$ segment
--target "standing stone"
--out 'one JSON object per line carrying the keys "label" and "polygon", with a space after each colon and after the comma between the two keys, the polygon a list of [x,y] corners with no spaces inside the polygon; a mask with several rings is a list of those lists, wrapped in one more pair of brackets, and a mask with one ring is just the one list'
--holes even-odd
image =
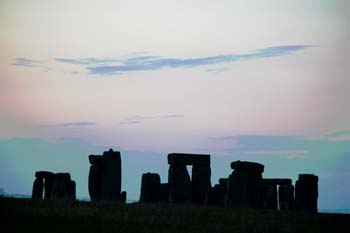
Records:
{"label": "standing stone", "polygon": [[316,176],[312,174],[299,174],[298,180],[296,181],[295,188],[295,206],[297,210],[305,210],[315,212],[317,212],[318,187],[318,176]]}
{"label": "standing stone", "polygon": [[101,175],[101,165],[91,165],[90,167],[88,183],[88,189],[91,201],[96,201],[101,200],[101,184],[102,180]]}
{"label": "standing stone", "polygon": [[284,184],[286,185],[280,185],[279,188],[278,192],[279,198],[279,209],[282,210],[293,210],[294,206],[294,189],[293,185],[289,184]]}
{"label": "standing stone", "polygon": [[52,191],[53,187],[54,177],[55,176],[53,172],[52,174],[48,174],[45,176],[44,187],[45,192],[44,195],[44,199],[46,200],[50,200],[51,198]]}
{"label": "standing stone", "polygon": [[67,199],[72,200],[76,200],[76,182],[72,180],[72,181],[69,182],[69,186],[68,189],[69,187],[68,193],[69,191],[69,196],[68,194],[69,198]]}
{"label": "standing stone", "polygon": [[33,199],[42,199],[43,195],[43,179],[41,178],[36,178],[34,181],[33,185],[32,196]]}
{"label": "standing stone", "polygon": [[225,201],[226,206],[231,207],[259,208],[262,204],[262,173],[264,170],[264,166],[258,163],[246,162],[237,161],[231,163],[231,168],[235,169],[229,177],[227,188],[228,188],[226,196]]}
{"label": "standing stone", "polygon": [[121,199],[121,159],[120,152],[114,152],[111,148],[107,153],[107,151],[103,153],[102,163],[101,188],[101,198],[102,200],[113,201],[120,201]]}
{"label": "standing stone", "polygon": [[147,172],[149,173],[144,173],[142,176],[141,187],[140,200],[138,201],[147,203],[152,202],[158,202],[160,198],[160,178],[159,174],[155,173],[151,173]]}
{"label": "standing stone", "polygon": [[190,177],[186,167],[186,165],[170,165],[169,170],[168,180],[169,186],[169,201],[172,203],[190,202],[192,197],[192,187]]}
{"label": "standing stone", "polygon": [[263,185],[262,194],[262,208],[269,209],[277,210],[278,209],[277,192],[277,186],[272,184],[265,184]]}
{"label": "standing stone", "polygon": [[193,165],[192,170],[192,202],[198,204],[204,204],[207,193],[211,187],[211,183],[210,179],[211,175],[211,170],[209,165]]}

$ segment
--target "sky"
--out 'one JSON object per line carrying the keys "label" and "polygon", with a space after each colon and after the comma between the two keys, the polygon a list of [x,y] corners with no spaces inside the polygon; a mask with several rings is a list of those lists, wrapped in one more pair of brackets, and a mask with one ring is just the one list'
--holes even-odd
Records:
{"label": "sky", "polygon": [[257,161],[265,165],[264,177],[292,177],[294,183],[299,173],[313,173],[319,176],[319,207],[326,209],[350,208],[350,111],[349,105],[350,93],[350,3],[345,0],[277,0],[159,1],[117,0],[113,1],[67,0],[1,0],[0,8],[0,187],[10,193],[30,194],[35,170],[68,171],[77,182],[77,196],[87,196],[88,155],[114,148],[122,151],[123,175],[122,188],[128,192],[128,199],[138,200],[142,172],[159,172],[163,183],[167,181],[167,154],[173,152],[207,153],[212,155],[212,184],[231,173],[230,162],[237,160]]}

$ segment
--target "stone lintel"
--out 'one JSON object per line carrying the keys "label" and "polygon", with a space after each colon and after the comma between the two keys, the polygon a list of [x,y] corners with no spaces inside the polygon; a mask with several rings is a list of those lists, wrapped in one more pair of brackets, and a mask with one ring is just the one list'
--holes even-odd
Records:
{"label": "stone lintel", "polygon": [[168,154],[168,164],[175,165],[210,165],[210,155],[208,154],[198,154],[178,153],[170,153],[172,154]]}
{"label": "stone lintel", "polygon": [[269,185],[290,185],[292,184],[292,180],[287,178],[265,178],[267,179],[263,179],[263,183]]}
{"label": "stone lintel", "polygon": [[259,173],[263,173],[264,171],[264,165],[258,163],[252,162],[242,161],[238,160],[231,163],[231,168],[238,171],[247,171]]}

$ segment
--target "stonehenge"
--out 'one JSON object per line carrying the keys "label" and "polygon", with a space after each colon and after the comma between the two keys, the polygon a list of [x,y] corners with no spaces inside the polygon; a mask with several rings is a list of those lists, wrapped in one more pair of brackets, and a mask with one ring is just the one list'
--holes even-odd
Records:
{"label": "stonehenge", "polygon": [[76,185],[75,181],[71,180],[70,173],[54,173],[46,171],[37,171],[35,174],[35,179],[33,184],[32,197],[34,199],[43,199],[43,194],[45,192],[44,199],[49,200],[67,200],[65,201],[72,200],[70,201],[76,200]]}
{"label": "stonehenge", "polygon": [[[174,203],[189,203],[203,205],[212,205],[233,208],[257,208],[273,210],[297,210],[317,212],[318,190],[318,176],[311,174],[300,174],[294,186],[290,178],[263,178],[264,165],[255,162],[241,161],[235,161],[230,164],[232,172],[227,178],[220,178],[217,184],[211,187],[211,178],[210,155],[203,154],[170,153],[167,158],[169,166],[168,175],[168,183],[161,183],[160,174],[147,172],[142,174],[139,203],[157,203],[161,202]],[[127,195],[125,191],[121,192],[121,153],[111,149],[100,155],[88,155],[90,166],[88,181],[88,189],[91,201],[109,201],[127,203]],[[70,173],[55,173],[47,171],[37,171],[33,182],[32,199],[59,200],[76,200],[76,183],[71,178]],[[186,166],[192,166],[191,177]]]}
{"label": "stonehenge", "polygon": [[[197,204],[204,204],[205,202],[206,196],[211,186],[211,182],[210,179],[211,175],[210,160],[210,155],[198,154],[172,153],[168,155],[169,172],[168,174],[169,196],[169,202],[174,203],[178,203],[191,202]],[[186,165],[192,165],[192,181],[187,170]]]}
{"label": "stonehenge", "polygon": [[299,174],[298,179],[296,182],[295,187],[295,209],[298,210],[304,210],[313,212],[317,212],[318,187],[318,176],[311,174]]}
{"label": "stonehenge", "polygon": [[102,156],[100,155],[89,155],[90,168],[88,182],[88,188],[91,201],[101,201],[99,200],[108,201],[115,201],[122,202],[125,197],[126,200],[126,194],[121,193],[121,157],[120,152],[111,150],[105,151]]}

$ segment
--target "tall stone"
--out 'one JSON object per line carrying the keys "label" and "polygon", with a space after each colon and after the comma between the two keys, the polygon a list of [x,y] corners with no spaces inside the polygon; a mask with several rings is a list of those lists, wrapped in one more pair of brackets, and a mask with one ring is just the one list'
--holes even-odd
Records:
{"label": "tall stone", "polygon": [[192,197],[192,187],[190,177],[186,167],[186,165],[170,165],[169,170],[168,180],[169,186],[169,200],[171,203],[175,203],[190,202]]}
{"label": "tall stone", "polygon": [[144,202],[148,203],[153,202],[158,202],[160,198],[160,178],[159,174],[155,173],[151,173],[147,172],[149,173],[144,173],[142,176],[141,185],[140,202]]}
{"label": "tall stone", "polygon": [[279,209],[282,210],[293,210],[294,208],[294,186],[290,184],[279,185],[278,196],[279,194]]}
{"label": "tall stone", "polygon": [[104,152],[102,157],[101,186],[101,199],[109,201],[120,201],[121,199],[121,159],[120,152],[115,152],[111,149],[108,151]]}
{"label": "tall stone", "polygon": [[52,195],[53,186],[54,180],[54,176],[55,176],[53,172],[52,174],[48,174],[45,176],[44,187],[45,192],[44,195],[44,199],[46,200],[50,200]]}
{"label": "tall stone", "polygon": [[102,172],[102,156],[92,155],[90,155],[89,158],[90,163],[91,163],[88,180],[88,187],[90,198],[93,201],[97,201],[101,199],[101,192]]}
{"label": "tall stone", "polygon": [[295,188],[295,206],[297,210],[304,210],[308,211],[317,212],[318,187],[318,176],[316,176],[312,174],[299,174],[298,180],[296,181]]}
{"label": "tall stone", "polygon": [[192,202],[198,204],[204,204],[207,193],[209,190],[211,186],[211,180],[210,182],[211,172],[210,165],[193,165],[192,170]]}
{"label": "tall stone", "polygon": [[34,181],[33,185],[32,196],[33,199],[42,199],[43,195],[43,179],[41,178],[36,178]]}
{"label": "tall stone", "polygon": [[231,168],[235,170],[232,173],[229,177],[227,188],[228,188],[226,196],[225,201],[226,206],[231,207],[236,207],[257,208],[261,207],[262,203],[262,173],[264,170],[264,165],[257,163],[236,161],[231,163]]}
{"label": "tall stone", "polygon": [[271,184],[263,184],[262,195],[262,208],[269,209],[277,210],[278,209],[277,190],[277,185]]}

